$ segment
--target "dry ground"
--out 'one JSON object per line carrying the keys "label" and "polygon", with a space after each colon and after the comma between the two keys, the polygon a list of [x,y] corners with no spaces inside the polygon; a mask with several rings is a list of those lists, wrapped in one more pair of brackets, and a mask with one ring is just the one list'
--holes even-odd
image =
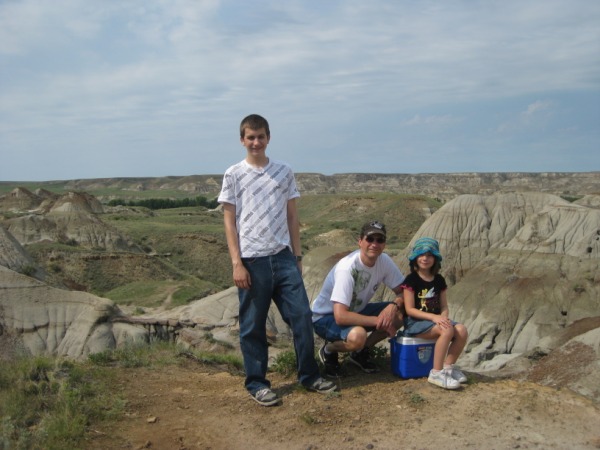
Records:
{"label": "dry ground", "polygon": [[259,448],[264,449],[464,449],[600,449],[600,410],[596,404],[565,389],[557,390],[531,383],[508,380],[494,380],[474,374],[469,375],[469,384],[457,391],[447,391],[431,385],[424,379],[402,380],[387,370],[369,376],[353,370],[339,382],[341,389],[340,395],[322,395],[305,391],[292,380],[277,374],[269,374],[274,389],[283,399],[282,405],[266,408],[255,403],[244,390],[242,376],[187,361],[182,367],[119,369],[115,388],[127,401],[124,417],[115,425],[103,428],[93,427],[85,447],[91,449],[173,449],[178,450]]}

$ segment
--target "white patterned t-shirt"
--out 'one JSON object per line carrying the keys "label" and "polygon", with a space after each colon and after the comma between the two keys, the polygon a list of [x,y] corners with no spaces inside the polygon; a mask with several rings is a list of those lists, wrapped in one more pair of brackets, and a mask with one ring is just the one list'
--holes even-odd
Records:
{"label": "white patterned t-shirt", "polygon": [[348,306],[349,310],[357,313],[363,310],[370,301],[382,283],[391,289],[398,287],[404,280],[404,276],[389,255],[383,253],[378,257],[374,266],[370,267],[363,264],[360,258],[360,250],[356,250],[340,260],[330,271],[327,276],[320,292],[312,304],[313,322],[328,314],[333,314],[333,303],[337,302]]}
{"label": "white patterned t-shirt", "polygon": [[241,257],[246,258],[274,255],[286,247],[291,247],[287,218],[287,202],[300,196],[296,184],[292,169],[286,163],[270,160],[264,168],[256,168],[243,160],[227,169],[224,175],[222,189],[218,198],[218,203],[228,203],[235,206],[236,214],[236,223]]}

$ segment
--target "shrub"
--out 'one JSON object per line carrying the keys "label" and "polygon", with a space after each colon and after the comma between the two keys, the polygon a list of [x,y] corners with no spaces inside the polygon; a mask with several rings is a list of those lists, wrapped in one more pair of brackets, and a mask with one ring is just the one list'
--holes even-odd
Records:
{"label": "shrub", "polygon": [[26,265],[21,266],[20,271],[23,275],[30,276],[30,277],[34,275],[36,271],[36,267],[35,266],[30,264],[26,264]]}
{"label": "shrub", "polygon": [[281,352],[277,355],[272,366],[272,370],[283,375],[287,377],[291,376],[295,374],[297,370],[297,363],[296,358],[295,351],[291,350]]}

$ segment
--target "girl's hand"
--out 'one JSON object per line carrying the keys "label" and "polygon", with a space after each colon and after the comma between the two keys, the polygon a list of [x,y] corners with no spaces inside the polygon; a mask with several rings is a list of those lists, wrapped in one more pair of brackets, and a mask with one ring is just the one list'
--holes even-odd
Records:
{"label": "girl's hand", "polygon": [[452,327],[452,324],[449,318],[437,315],[432,321],[437,324],[440,328],[445,329]]}

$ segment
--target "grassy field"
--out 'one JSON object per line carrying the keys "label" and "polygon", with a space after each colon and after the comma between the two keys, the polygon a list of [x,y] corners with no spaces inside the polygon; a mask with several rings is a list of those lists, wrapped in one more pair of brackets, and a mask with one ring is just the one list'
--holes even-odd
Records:
{"label": "grassy field", "polygon": [[[27,246],[27,250],[48,275],[46,281],[52,285],[90,292],[114,300],[117,304],[143,308],[183,305],[231,286],[231,266],[224,233],[222,212],[201,207],[193,207],[153,210],[142,207],[109,207],[105,205],[105,213],[97,216],[108,226],[115,228],[140,249],[136,252],[109,252],[96,248],[87,248],[76,243],[69,245],[52,242],[41,242]],[[405,248],[428,214],[442,206],[438,201],[422,196],[387,193],[366,194],[328,194],[303,196],[297,201],[301,223],[301,235],[303,253],[307,254],[324,246],[330,246],[348,250],[354,249],[361,225],[366,221],[379,220],[386,224],[388,232],[387,252],[393,255]],[[142,194],[147,198],[160,195],[158,191],[147,191]]]}

